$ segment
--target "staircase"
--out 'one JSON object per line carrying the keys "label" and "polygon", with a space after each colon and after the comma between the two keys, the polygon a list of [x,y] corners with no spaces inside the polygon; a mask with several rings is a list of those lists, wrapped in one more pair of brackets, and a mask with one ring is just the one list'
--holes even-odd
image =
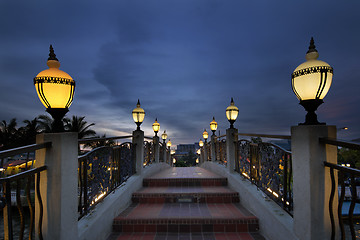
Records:
{"label": "staircase", "polygon": [[227,187],[227,179],[199,167],[189,167],[187,168],[169,168],[143,181],[143,188],[133,194],[131,206],[114,219],[113,228],[113,233],[108,240],[135,239],[158,240],[162,239],[217,240],[222,239],[265,240],[258,232],[259,227],[258,219],[241,206],[239,202],[239,194],[233,191]]}

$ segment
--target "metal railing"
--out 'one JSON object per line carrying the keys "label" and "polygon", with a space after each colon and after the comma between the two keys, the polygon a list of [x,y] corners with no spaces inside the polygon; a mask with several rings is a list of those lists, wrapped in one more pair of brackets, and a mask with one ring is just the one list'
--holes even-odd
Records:
{"label": "metal railing", "polygon": [[[226,138],[223,138],[227,136],[226,135],[222,135],[215,138],[215,140],[216,140],[214,145],[215,147],[215,151],[216,161],[217,161],[222,164],[226,166],[227,165],[226,148]],[[221,139],[222,138],[224,139]]]}
{"label": "metal railing", "polygon": [[[0,206],[3,216],[3,221],[4,235],[0,237],[11,240],[15,237],[18,239],[23,239],[26,234],[28,239],[34,239],[35,219],[35,195],[36,193],[39,208],[38,227],[38,238],[43,240],[42,232],[43,210],[43,205],[39,186],[40,182],[41,172],[46,171],[46,166],[41,166],[43,167],[36,168],[17,174],[3,178],[0,178],[1,193]],[[33,152],[37,150],[51,147],[50,141],[42,144],[34,144],[9,150],[1,151],[0,156],[1,159],[24,153]],[[17,211],[17,215],[12,208],[12,202],[16,203]],[[13,225],[13,220],[16,215],[18,216],[19,220],[17,224]],[[25,216],[25,207],[29,213],[28,220]],[[12,193],[14,189],[15,194]]]}
{"label": "metal railing", "polygon": [[151,142],[147,141],[144,141],[144,166],[148,166],[148,165],[153,163],[155,160],[154,149],[154,145],[152,141]]}
{"label": "metal railing", "polygon": [[79,219],[80,219],[87,214],[100,202],[109,194],[112,192],[136,172],[135,161],[135,145],[129,142],[125,142],[120,145],[112,147],[101,147],[94,149],[90,152],[78,157],[78,173],[79,177],[78,188],[78,199],[79,203],[78,205]]}
{"label": "metal railing", "polygon": [[[332,228],[331,239],[336,239],[336,226],[334,214],[334,208],[337,208],[338,225],[340,229],[340,233],[341,239],[346,239],[345,220],[347,224],[348,224],[351,236],[351,239],[358,239],[359,236],[356,236],[356,233],[354,219],[354,213],[355,205],[360,202],[359,197],[358,199],[356,178],[360,177],[360,170],[327,162],[324,162],[324,166],[330,168],[331,190],[329,202],[329,209],[331,224]],[[339,140],[328,138],[320,138],[319,141],[324,144],[328,144],[357,150],[360,150],[360,144]],[[350,205],[347,214],[343,214],[343,210],[345,199],[345,194],[350,200]],[[340,186],[340,192],[339,197],[338,206],[333,206],[334,204],[335,193],[337,192],[337,182]],[[337,180],[335,176],[336,176],[335,171],[338,175]]]}
{"label": "metal railing", "polygon": [[293,211],[292,176],[292,165],[291,152],[288,151],[274,144],[265,142],[253,143],[244,139],[242,139],[237,141],[237,160],[235,163],[235,171],[239,173],[254,184],[275,202],[291,215]]}

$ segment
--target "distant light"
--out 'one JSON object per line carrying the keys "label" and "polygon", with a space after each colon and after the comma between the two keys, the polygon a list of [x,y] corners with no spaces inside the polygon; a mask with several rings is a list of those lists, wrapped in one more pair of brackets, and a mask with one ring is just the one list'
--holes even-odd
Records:
{"label": "distant light", "polygon": [[205,142],[208,138],[208,134],[206,130],[207,129],[205,129],[204,128],[203,137],[205,140]]}
{"label": "distant light", "polygon": [[172,144],[170,138],[167,143],[167,147],[170,148]]}
{"label": "distant light", "polygon": [[164,132],[161,136],[164,141],[168,138],[167,137],[166,130],[164,130]]}

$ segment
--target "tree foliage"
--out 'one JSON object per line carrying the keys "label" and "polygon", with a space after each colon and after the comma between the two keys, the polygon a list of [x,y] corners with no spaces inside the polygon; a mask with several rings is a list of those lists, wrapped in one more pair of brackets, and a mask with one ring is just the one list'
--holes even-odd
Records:
{"label": "tree foliage", "polygon": [[341,164],[350,164],[351,167],[360,169],[360,151],[358,150],[351,149],[345,148],[340,148],[338,151],[338,163]]}

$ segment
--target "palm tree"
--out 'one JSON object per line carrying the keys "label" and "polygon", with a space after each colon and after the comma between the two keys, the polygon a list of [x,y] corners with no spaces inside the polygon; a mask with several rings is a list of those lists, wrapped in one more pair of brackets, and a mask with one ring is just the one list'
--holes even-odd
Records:
{"label": "palm tree", "polygon": [[47,115],[40,115],[36,118],[38,119],[39,129],[41,133],[51,133],[53,128],[52,127],[53,119]]}
{"label": "palm tree", "polygon": [[86,137],[93,136],[97,133],[93,130],[88,128],[95,125],[94,123],[88,124],[86,123],[88,122],[84,121],[85,116],[81,117],[76,116],[72,116],[72,117],[71,121],[69,118],[64,118],[64,122],[65,126],[64,127],[66,131],[71,132],[77,132],[78,134],[78,138],[81,139],[85,138]]}
{"label": "palm tree", "polygon": [[24,120],[23,123],[27,124],[23,127],[18,130],[20,131],[25,145],[34,144],[36,141],[36,135],[41,132],[41,129],[38,118],[36,117],[32,120]]}
{"label": "palm tree", "polygon": [[18,146],[21,146],[17,143],[18,137],[18,131],[16,128],[17,125],[16,118],[12,118],[8,124],[4,119],[0,124],[0,149],[3,150],[11,148]]}
{"label": "palm tree", "polygon": [[[15,118],[12,118],[8,124],[4,119],[0,124],[0,150],[4,150],[19,146],[20,146],[17,140],[18,140],[18,130],[16,129],[17,123]],[[0,163],[0,167],[3,167],[4,161],[3,157]]]}

